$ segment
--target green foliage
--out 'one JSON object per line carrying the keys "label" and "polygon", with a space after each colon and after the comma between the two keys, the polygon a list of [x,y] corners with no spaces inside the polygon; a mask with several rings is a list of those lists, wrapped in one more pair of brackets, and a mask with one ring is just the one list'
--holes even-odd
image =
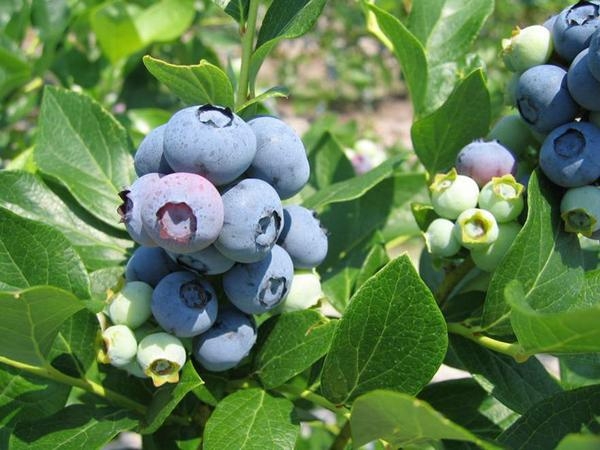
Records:
{"label": "green foliage", "polygon": [[[187,0],[82,2],[9,0],[0,5],[0,341],[0,448],[102,448],[125,430],[140,433],[147,449],[302,449],[358,447],[428,449],[479,448],[589,449],[598,447],[600,363],[598,249],[583,249],[577,236],[564,232],[558,208],[562,192],[537,171],[531,176],[523,228],[497,270],[489,275],[475,269],[466,252],[453,264],[422,253],[421,233],[436,216],[429,203],[427,182],[434,173],[449,170],[463,145],[484,136],[497,113],[503,75],[494,61],[500,35],[560,7],[555,0],[508,2],[447,0],[334,2],[322,0]],[[154,387],[151,381],[98,362],[99,333],[106,325],[97,315],[123,284],[125,265],[134,247],[119,219],[119,193],[135,179],[132,154],[143,137],[182,106],[205,103],[227,105],[246,120],[258,114],[299,114],[302,106],[311,126],[303,137],[311,165],[310,183],[293,200],[315,210],[328,233],[329,253],[318,269],[324,297],[310,309],[258,317],[258,341],[249,356],[235,369],[213,374],[188,358],[177,383]],[[408,95],[415,116],[410,132],[414,152],[387,143],[379,165],[357,176],[352,152],[360,140],[380,141],[377,131],[365,129],[379,122],[378,101]],[[469,372],[470,378],[438,381],[434,376],[443,364]],[[540,353],[558,354],[559,378],[535,357]],[[344,83],[351,83],[365,104],[348,106]],[[327,56],[323,73],[312,61],[310,47]],[[309,74],[317,77],[308,94],[298,81]],[[338,116],[365,109],[355,122]],[[280,86],[276,71],[287,72],[288,86]],[[287,96],[291,110],[277,109]],[[188,355],[192,350],[191,340],[183,339]],[[296,51],[285,42],[296,39]]]}

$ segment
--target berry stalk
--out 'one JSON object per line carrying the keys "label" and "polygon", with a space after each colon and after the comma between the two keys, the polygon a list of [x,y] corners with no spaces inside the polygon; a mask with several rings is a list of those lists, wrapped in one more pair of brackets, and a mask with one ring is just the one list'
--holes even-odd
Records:
{"label": "berry stalk", "polygon": [[245,26],[243,25],[241,29],[242,40],[241,44],[242,48],[241,65],[237,88],[236,103],[235,107],[236,111],[251,97],[254,95],[254,87],[249,85],[250,60],[252,55],[256,31],[256,27],[258,12],[259,0],[250,0],[249,4],[248,15]]}

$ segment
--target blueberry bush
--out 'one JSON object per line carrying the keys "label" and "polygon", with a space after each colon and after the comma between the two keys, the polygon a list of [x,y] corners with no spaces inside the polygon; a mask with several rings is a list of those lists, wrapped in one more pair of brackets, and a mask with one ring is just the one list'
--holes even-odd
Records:
{"label": "blueberry bush", "polygon": [[[125,432],[136,432],[145,449],[391,449],[600,449],[600,135],[597,98],[600,94],[600,1],[518,3],[548,20],[518,23],[512,35],[497,36],[486,25],[507,8],[490,0],[360,1],[331,5],[324,0],[144,0],[82,1],[9,0],[0,4],[0,160],[0,449],[104,448]],[[317,35],[335,42],[332,11],[353,27],[346,42],[356,42],[369,33],[379,53],[394,61],[414,113],[410,134],[413,150],[390,149],[383,157],[354,130],[326,115],[301,136],[277,112],[278,101],[294,101],[294,86],[268,85],[265,66],[286,44]],[[370,78],[356,75],[375,66],[374,57],[364,66],[355,58],[332,63],[363,93],[371,81],[389,76],[389,60]],[[496,67],[478,52],[478,38],[496,39]],[[294,81],[313,68],[294,62]],[[459,378],[435,375],[454,368],[462,371]]]}

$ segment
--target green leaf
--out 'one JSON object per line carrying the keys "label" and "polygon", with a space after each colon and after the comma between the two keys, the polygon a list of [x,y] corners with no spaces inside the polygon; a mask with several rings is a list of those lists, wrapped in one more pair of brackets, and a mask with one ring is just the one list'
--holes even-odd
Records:
{"label": "green leaf", "polygon": [[39,286],[24,290],[18,293],[10,293],[0,292],[0,340],[3,344],[0,350],[0,357],[32,365],[42,365],[62,324],[73,314],[84,308],[83,303],[76,298],[72,293],[56,288],[48,286]]}
{"label": "green leaf", "polygon": [[402,173],[394,175],[394,190],[392,200],[392,210],[381,232],[386,243],[394,240],[394,243],[400,243],[412,237],[419,236],[419,227],[410,209],[411,203],[418,200],[424,201],[429,201],[429,196],[425,179],[425,174],[421,173]]}
{"label": "green leaf", "polygon": [[[575,353],[600,352],[600,329],[597,325],[600,320],[600,301],[591,307],[555,312],[547,312],[534,309],[530,304],[521,286],[516,282],[508,285],[506,291],[506,297],[511,308],[511,324],[519,343],[525,352],[532,354],[545,352],[550,353]],[[595,276],[600,275],[600,271],[596,271]]]}
{"label": "green leaf", "polygon": [[21,171],[5,171],[0,171],[0,206],[7,209],[24,218],[50,225],[62,233],[68,240],[81,257],[87,268],[92,270],[124,263],[126,258],[126,249],[132,245],[131,241],[114,237],[91,225],[83,220],[57,195],[53,192],[35,175]]}
{"label": "green leaf", "polygon": [[326,357],[321,378],[321,387],[324,395],[334,403],[348,403],[365,392],[377,389],[390,389],[415,395],[428,383],[443,361],[447,345],[447,333],[444,320],[431,293],[420,279],[408,257],[404,255],[390,262],[358,290],[351,300],[334,334],[330,350]]}
{"label": "green leaf", "polygon": [[303,202],[303,206],[310,209],[319,209],[332,203],[345,202],[359,198],[383,180],[391,176],[402,161],[403,160],[399,157],[388,160],[382,164],[360,176],[332,184],[325,188],[320,190],[308,198]]}
{"label": "green leaf", "polygon": [[191,24],[195,16],[193,0],[164,0],[151,3],[147,8],[143,9],[132,3],[118,0],[103,3],[92,11],[90,18],[92,29],[95,33],[102,49],[109,59],[114,63],[144,48],[151,43],[169,41],[179,37]]}
{"label": "green leaf", "polygon": [[119,432],[130,430],[136,426],[137,421],[130,412],[109,407],[77,404],[69,406],[53,415],[31,423],[22,423],[17,426],[11,438],[10,445],[11,450],[44,450],[52,448],[54,450],[65,450],[73,448],[73,442],[91,449],[101,448],[115,437]]}
{"label": "green leaf", "polygon": [[569,391],[562,392],[539,403],[533,407],[510,427],[498,437],[498,442],[512,449],[548,449],[555,448],[558,444],[567,434],[580,432],[581,428],[596,422],[597,418],[600,414],[600,386],[591,386]]}
{"label": "green leaf", "polygon": [[600,446],[600,436],[595,435],[573,434],[568,434],[565,438],[561,440],[559,444],[556,448],[556,450],[597,450]]}
{"label": "green leaf", "polygon": [[411,129],[411,134],[415,151],[417,155],[430,174],[448,170],[454,165],[456,156],[462,147],[474,140],[487,134],[490,122],[491,107],[489,94],[481,70],[476,70],[464,79],[440,108],[433,113],[414,122]]}
{"label": "green leaf", "polygon": [[428,65],[426,57],[425,49],[419,40],[396,18],[387,12],[372,4],[367,4],[375,19],[376,29],[372,25],[368,28],[379,37],[383,37],[391,46],[391,48],[402,67],[403,75],[412,100],[414,112],[417,117],[423,112],[426,106],[425,101],[427,92],[428,74]]}
{"label": "green leaf", "polygon": [[[1,427],[12,426],[21,421],[33,421],[45,416],[53,414],[61,410],[67,402],[71,386],[56,382],[29,374],[19,369],[6,365],[0,364],[0,423]],[[3,446],[2,438],[0,438],[0,446]]]}
{"label": "green leaf", "polygon": [[370,278],[374,275],[390,261],[388,253],[383,242],[373,245],[367,255],[361,268],[356,277],[355,285],[357,288],[363,285]]}
{"label": "green leaf", "polygon": [[45,46],[50,42],[58,41],[61,37],[68,24],[70,17],[69,3],[65,0],[55,0],[51,2],[44,0],[32,0],[32,17],[34,24],[39,31],[41,40],[43,40]]}
{"label": "green leaf", "polygon": [[209,104],[225,106],[232,108],[234,104],[234,96],[232,84],[226,74],[218,67],[205,60],[196,65],[174,65],[147,55],[143,59],[144,64],[151,74],[167,87],[187,105]]}
{"label": "green leaf", "polygon": [[460,378],[447,380],[430,384],[419,393],[418,398],[426,402],[437,411],[453,422],[467,429],[479,437],[487,439],[493,439],[502,431],[507,428],[518,419],[519,415],[511,410],[485,391],[473,378]]}
{"label": "green leaf", "polygon": [[592,353],[588,354],[568,355],[563,355],[559,357],[560,367],[560,377],[561,383],[565,389],[572,389],[589,385],[600,384],[600,353]]}
{"label": "green leaf", "polygon": [[38,140],[35,151],[35,161],[41,171],[59,180],[88,212],[111,226],[118,227],[119,217],[116,211],[120,203],[118,194],[124,187],[129,185],[134,177],[131,145],[125,129],[111,115],[92,99],[84,95],[49,86],[44,91],[39,121]]}
{"label": "green leaf", "polygon": [[327,0],[273,0],[266,13],[259,31],[255,50],[250,59],[250,85],[254,85],[260,67],[265,59],[273,48],[281,41],[285,39],[295,39],[307,33],[313,26],[321,14]]}
{"label": "green leaf", "polygon": [[52,227],[20,217],[9,211],[0,208],[0,289],[6,291],[14,291],[37,285],[48,285],[64,289],[83,299],[90,298],[90,287],[87,273],[80,258],[63,235]]}
{"label": "green leaf", "polygon": [[285,87],[280,86],[276,86],[271,88],[247,101],[238,108],[237,113],[239,115],[246,120],[248,120],[256,116],[256,110],[259,105],[260,104],[271,98],[287,98],[289,95],[289,90]]}
{"label": "green leaf", "polygon": [[259,331],[259,351],[254,360],[254,368],[259,378],[266,389],[271,389],[279,386],[308,368],[325,355],[329,347],[333,333],[337,322],[326,319],[319,312],[312,310],[304,310],[274,316],[260,326]]}
{"label": "green leaf", "polygon": [[543,309],[547,312],[561,312],[573,309],[581,309],[580,301],[576,301],[585,287],[583,261],[577,237],[574,233],[563,232],[558,202],[561,197],[561,190],[537,172],[533,172],[528,189],[528,212],[525,224],[499,268],[494,272],[485,301],[482,319],[482,326],[489,333],[504,335],[513,333],[509,322],[510,314],[510,307],[505,298],[505,287],[514,280],[521,284],[528,302],[533,309]]}
{"label": "green leaf", "polygon": [[9,49],[0,45],[0,99],[2,99],[18,87],[30,81],[31,77],[31,70],[25,59],[19,57]]}
{"label": "green leaf", "polygon": [[494,445],[486,442],[472,433],[447,419],[424,402],[406,394],[382,390],[375,390],[357,398],[352,407],[350,422],[351,426],[353,443],[358,447],[377,439],[383,439],[394,448],[403,448],[409,445],[421,445],[432,444],[442,439],[448,439],[472,442],[487,450],[500,449]]}
{"label": "green leaf", "polygon": [[164,422],[171,414],[177,406],[189,392],[204,384],[189,359],[181,370],[179,382],[165,385],[155,391],[151,402],[148,407],[148,411],[141,425],[140,432],[146,434],[154,433]]}
{"label": "green leaf", "polygon": [[552,378],[541,363],[535,358],[531,358],[522,363],[518,363],[511,357],[487,350],[479,345],[459,336],[452,335],[451,346],[457,356],[464,366],[484,389],[507,406],[518,413],[522,414],[537,403],[561,391],[557,381]]}
{"label": "green leaf", "polygon": [[293,423],[292,418],[294,406],[292,402],[284,398],[275,397],[260,389],[253,388],[235,392],[224,399],[220,402],[206,423],[203,446],[204,450],[240,449],[238,450],[253,449],[293,449],[299,433],[299,426]]}
{"label": "green leaf", "polygon": [[334,183],[350,179],[356,175],[353,167],[344,152],[343,146],[331,132],[325,131],[311,150],[309,155],[310,167],[312,168],[309,183],[317,190],[323,189]]}
{"label": "green leaf", "polygon": [[216,4],[239,23],[245,22],[248,12],[249,0],[211,0]]}

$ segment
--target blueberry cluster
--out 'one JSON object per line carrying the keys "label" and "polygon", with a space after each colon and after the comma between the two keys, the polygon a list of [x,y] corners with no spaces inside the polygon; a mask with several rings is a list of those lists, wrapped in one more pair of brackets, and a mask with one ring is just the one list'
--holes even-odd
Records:
{"label": "blueberry cluster", "polygon": [[455,165],[449,172],[437,174],[429,188],[432,206],[438,217],[430,223],[424,234],[427,249],[432,256],[444,258],[461,257],[462,248],[469,252],[476,266],[485,271],[491,272],[496,268],[521,229],[521,225],[517,220],[524,207],[524,186],[516,181],[517,161],[513,153],[495,140],[478,140],[467,145],[458,153]]}
{"label": "blueberry cluster", "polygon": [[134,159],[137,180],[119,194],[123,202],[119,209],[122,221],[133,240],[140,244],[127,263],[124,286],[110,301],[105,311],[112,325],[104,330],[100,359],[141,376],[150,376],[156,385],[175,381],[189,351],[207,371],[223,371],[234,367],[248,355],[256,340],[256,325],[252,315],[265,313],[279,307],[290,293],[295,269],[312,269],[324,260],[328,247],[327,237],[314,212],[296,204],[282,204],[303,189],[309,177],[309,164],[302,141],[287,124],[275,117],[260,116],[246,122],[228,108],[211,105],[186,107],[173,115],[167,123],[151,131],[140,144]]}
{"label": "blueberry cluster", "polygon": [[561,212],[566,231],[579,233],[585,237],[600,238],[600,189],[597,184],[600,177],[600,0],[578,1],[541,24],[515,30],[512,37],[502,41],[505,66],[514,73],[510,96],[522,119],[541,141],[538,158],[539,167],[552,182],[567,189],[561,201]]}

